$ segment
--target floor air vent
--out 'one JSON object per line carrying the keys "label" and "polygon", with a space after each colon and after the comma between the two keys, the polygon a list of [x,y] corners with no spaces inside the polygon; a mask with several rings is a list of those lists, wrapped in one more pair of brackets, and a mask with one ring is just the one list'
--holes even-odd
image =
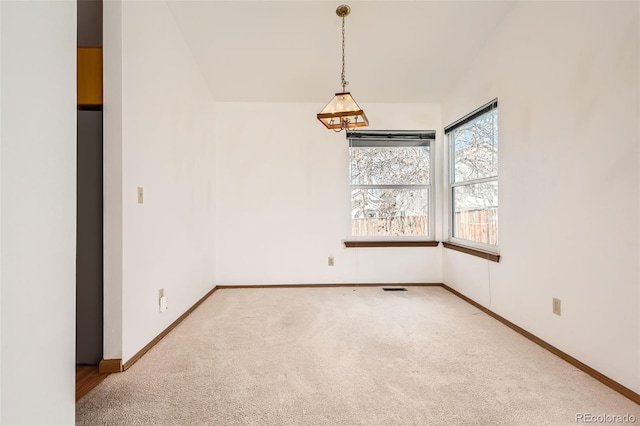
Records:
{"label": "floor air vent", "polygon": [[405,288],[394,287],[392,288],[382,288],[384,292],[385,291],[407,291],[407,289]]}

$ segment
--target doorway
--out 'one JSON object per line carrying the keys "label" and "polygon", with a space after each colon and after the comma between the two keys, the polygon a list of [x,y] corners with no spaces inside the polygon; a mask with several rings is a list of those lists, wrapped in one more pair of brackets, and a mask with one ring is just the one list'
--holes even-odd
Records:
{"label": "doorway", "polygon": [[102,88],[102,0],[82,0],[77,2],[78,90],[77,135],[77,214],[76,267],[76,364],[98,365],[103,356],[103,139]]}

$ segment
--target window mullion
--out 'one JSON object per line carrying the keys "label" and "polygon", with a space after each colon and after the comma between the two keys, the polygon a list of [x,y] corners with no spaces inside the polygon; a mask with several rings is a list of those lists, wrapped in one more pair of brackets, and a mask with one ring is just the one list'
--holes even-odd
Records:
{"label": "window mullion", "polygon": [[457,182],[453,182],[451,183],[451,187],[465,186],[468,185],[483,183],[495,181],[499,178],[497,176],[494,176],[490,177],[468,180]]}
{"label": "window mullion", "polygon": [[349,186],[353,189],[406,189],[404,188],[413,189],[418,189],[429,188],[432,186],[428,184],[418,184],[396,185],[391,185],[387,184],[383,185],[353,185],[353,184]]}

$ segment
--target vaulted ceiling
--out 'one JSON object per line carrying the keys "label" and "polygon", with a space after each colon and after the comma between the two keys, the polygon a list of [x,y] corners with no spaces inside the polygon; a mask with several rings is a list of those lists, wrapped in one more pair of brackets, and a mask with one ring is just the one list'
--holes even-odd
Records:
{"label": "vaulted ceiling", "polygon": [[[344,2],[326,1],[246,1],[170,0],[170,9],[216,100],[246,102],[327,102],[335,91],[340,91],[341,20],[335,13],[336,7]],[[350,1],[351,13],[346,19],[346,78],[351,83],[348,87],[358,102],[438,102],[465,72],[478,52],[513,5],[512,1]]]}

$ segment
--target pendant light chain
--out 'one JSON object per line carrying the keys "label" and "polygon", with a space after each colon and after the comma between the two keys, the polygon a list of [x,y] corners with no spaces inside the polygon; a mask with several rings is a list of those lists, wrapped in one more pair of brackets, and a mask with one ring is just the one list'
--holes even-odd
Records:
{"label": "pendant light chain", "polygon": [[349,83],[350,82],[346,81],[345,72],[345,16],[342,16],[342,63],[341,82],[343,90],[343,92],[346,92],[346,87]]}

